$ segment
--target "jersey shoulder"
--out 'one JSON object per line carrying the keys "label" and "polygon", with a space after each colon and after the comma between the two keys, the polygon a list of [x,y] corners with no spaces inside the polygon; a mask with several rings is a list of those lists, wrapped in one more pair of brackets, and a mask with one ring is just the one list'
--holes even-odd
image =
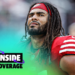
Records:
{"label": "jersey shoulder", "polygon": [[64,42],[68,41],[68,40],[72,41],[70,40],[75,40],[75,36],[67,35],[68,36],[63,36],[57,37],[53,40],[52,47],[53,48],[60,45]]}
{"label": "jersey shoulder", "polygon": [[56,60],[56,58],[58,63],[59,61],[64,55],[69,54],[75,54],[75,36],[74,36],[68,35],[70,36],[64,36],[55,38],[52,44],[51,48],[52,60]]}

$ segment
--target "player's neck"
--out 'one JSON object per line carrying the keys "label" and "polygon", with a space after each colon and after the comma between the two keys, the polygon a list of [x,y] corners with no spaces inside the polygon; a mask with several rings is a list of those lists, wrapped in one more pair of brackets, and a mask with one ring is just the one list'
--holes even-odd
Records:
{"label": "player's neck", "polygon": [[38,35],[33,35],[35,36],[31,36],[31,41],[34,49],[35,48],[36,49],[41,47],[42,46],[44,42],[45,36],[41,35],[36,36]]}

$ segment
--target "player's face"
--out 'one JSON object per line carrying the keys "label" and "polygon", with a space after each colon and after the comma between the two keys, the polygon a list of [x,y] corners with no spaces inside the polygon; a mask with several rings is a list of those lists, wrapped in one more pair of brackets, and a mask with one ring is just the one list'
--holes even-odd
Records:
{"label": "player's face", "polygon": [[34,9],[30,11],[28,18],[28,31],[30,35],[38,35],[46,33],[46,30],[45,29],[47,26],[48,12],[44,11],[46,10],[38,9]]}

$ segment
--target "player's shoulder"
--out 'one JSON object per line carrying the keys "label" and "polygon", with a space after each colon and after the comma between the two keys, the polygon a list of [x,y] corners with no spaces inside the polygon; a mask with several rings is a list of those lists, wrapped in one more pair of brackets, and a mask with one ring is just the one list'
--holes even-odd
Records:
{"label": "player's shoulder", "polygon": [[61,42],[65,40],[74,39],[75,39],[75,36],[67,35],[65,36],[60,36],[54,39],[54,41],[55,41],[58,42],[56,41]]}
{"label": "player's shoulder", "polygon": [[75,40],[75,37],[70,35],[66,35],[68,36],[61,36],[57,37],[53,40],[52,47],[54,47],[60,45],[64,42],[68,41],[69,40]]}

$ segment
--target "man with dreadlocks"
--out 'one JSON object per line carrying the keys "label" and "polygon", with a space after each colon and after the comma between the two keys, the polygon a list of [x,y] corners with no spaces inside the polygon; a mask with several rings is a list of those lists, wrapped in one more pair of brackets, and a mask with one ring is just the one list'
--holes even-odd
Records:
{"label": "man with dreadlocks", "polygon": [[[62,36],[64,33],[64,31],[61,24],[61,20],[60,15],[58,11],[54,6],[50,4],[45,2],[40,2],[42,3],[36,3],[31,6],[29,11],[25,25],[25,37],[27,37],[27,32],[29,33],[30,37],[31,38],[29,38],[24,42],[23,46],[25,46],[25,48],[23,49],[27,50],[30,56],[29,58],[31,58],[33,56],[32,60],[35,59],[37,59],[38,62],[37,63],[42,65],[42,66],[44,70],[44,65],[46,70],[47,68],[47,71],[48,75],[75,75],[75,54],[74,56],[75,52],[74,53],[75,49],[75,37],[71,36]],[[58,69],[57,65],[62,69],[59,71],[56,70]],[[55,73],[51,74],[52,68],[54,73],[55,71]],[[40,66],[39,70],[41,68]],[[45,65],[42,64],[44,63]],[[26,43],[26,47],[25,45]],[[56,65],[56,69],[55,67]]]}

